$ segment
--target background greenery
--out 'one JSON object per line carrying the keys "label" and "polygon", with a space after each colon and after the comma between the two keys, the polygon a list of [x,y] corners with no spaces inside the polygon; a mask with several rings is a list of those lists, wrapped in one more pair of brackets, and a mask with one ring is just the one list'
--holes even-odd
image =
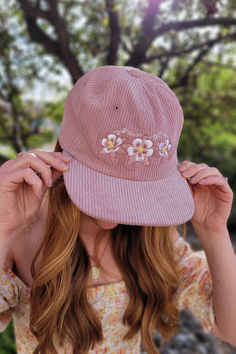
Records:
{"label": "background greenery", "polygon": [[0,341],[0,354],[12,354],[16,353],[16,347],[14,333],[14,328],[13,321],[11,321],[9,325],[7,330],[2,333],[1,332]]}
{"label": "background greenery", "polygon": [[[55,142],[62,117],[65,97],[72,85],[88,70],[99,65],[130,65],[150,72],[164,79],[178,96],[185,114],[185,122],[179,144],[178,155],[180,161],[187,159],[198,163],[204,162],[219,169],[223,175],[228,176],[230,185],[235,193],[236,187],[236,77],[235,73],[236,5],[234,0],[85,0],[0,0],[0,165],[20,151],[24,151],[36,147],[52,150]],[[13,329],[12,323],[0,337],[0,354],[14,352]],[[236,230],[236,202],[235,199],[228,225],[233,240]]]}

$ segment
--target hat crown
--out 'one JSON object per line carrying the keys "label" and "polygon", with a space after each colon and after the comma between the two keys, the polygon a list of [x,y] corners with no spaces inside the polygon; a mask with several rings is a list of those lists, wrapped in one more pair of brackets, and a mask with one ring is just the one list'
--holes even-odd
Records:
{"label": "hat crown", "polygon": [[124,66],[101,66],[89,71],[78,80],[67,96],[63,120],[60,128],[59,141],[63,149],[68,152],[80,163],[100,173],[118,178],[141,181],[148,180],[155,180],[165,178],[175,170],[178,163],[177,154],[178,143],[183,124],[183,113],[177,97],[164,81],[154,75],[132,67]]}

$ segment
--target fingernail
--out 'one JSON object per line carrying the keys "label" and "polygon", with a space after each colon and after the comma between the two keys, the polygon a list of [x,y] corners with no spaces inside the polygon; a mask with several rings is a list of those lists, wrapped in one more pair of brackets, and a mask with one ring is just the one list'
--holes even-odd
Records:
{"label": "fingernail", "polygon": [[196,181],[196,177],[192,177],[191,176],[190,181],[195,182]]}
{"label": "fingernail", "polygon": [[67,163],[66,163],[62,161],[60,161],[60,166],[65,167],[63,168],[68,167]]}
{"label": "fingernail", "polygon": [[51,187],[53,183],[52,178],[50,176],[47,180],[49,186]]}
{"label": "fingernail", "polygon": [[178,167],[179,171],[183,171],[184,170],[184,166],[180,164]]}
{"label": "fingernail", "polygon": [[183,171],[183,176],[187,178],[191,176],[191,173],[186,171],[184,173]]}
{"label": "fingernail", "polygon": [[69,161],[67,162],[71,161],[72,157],[68,156],[64,156],[66,155],[62,156],[67,160]]}
{"label": "fingernail", "polygon": [[201,184],[204,183],[206,180],[207,179],[203,179],[197,183]]}

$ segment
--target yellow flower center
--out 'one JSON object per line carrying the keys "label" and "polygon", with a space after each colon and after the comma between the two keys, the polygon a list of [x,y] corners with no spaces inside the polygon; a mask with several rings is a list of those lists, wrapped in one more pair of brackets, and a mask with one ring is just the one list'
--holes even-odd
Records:
{"label": "yellow flower center", "polygon": [[138,153],[142,153],[144,149],[144,147],[143,146],[139,146],[137,150],[138,150]]}
{"label": "yellow flower center", "polygon": [[110,147],[108,148],[113,148],[114,146],[114,142],[113,142],[109,140],[107,143],[107,145]]}
{"label": "yellow flower center", "polygon": [[166,152],[166,151],[168,148],[167,144],[166,146],[163,147],[162,152]]}

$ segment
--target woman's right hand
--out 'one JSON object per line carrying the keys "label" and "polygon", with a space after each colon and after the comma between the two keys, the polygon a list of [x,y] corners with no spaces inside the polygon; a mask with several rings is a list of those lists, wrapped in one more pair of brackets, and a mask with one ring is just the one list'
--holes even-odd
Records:
{"label": "woman's right hand", "polygon": [[[66,157],[62,152],[47,152],[40,149],[33,149],[26,152],[21,156],[7,161],[0,168],[0,237],[1,243],[10,243],[11,240],[16,231],[22,228],[32,219],[39,209],[45,192],[69,167],[70,158]],[[35,173],[40,172],[40,177]],[[65,166],[61,166],[63,162]],[[2,239],[4,236],[6,239]]]}

